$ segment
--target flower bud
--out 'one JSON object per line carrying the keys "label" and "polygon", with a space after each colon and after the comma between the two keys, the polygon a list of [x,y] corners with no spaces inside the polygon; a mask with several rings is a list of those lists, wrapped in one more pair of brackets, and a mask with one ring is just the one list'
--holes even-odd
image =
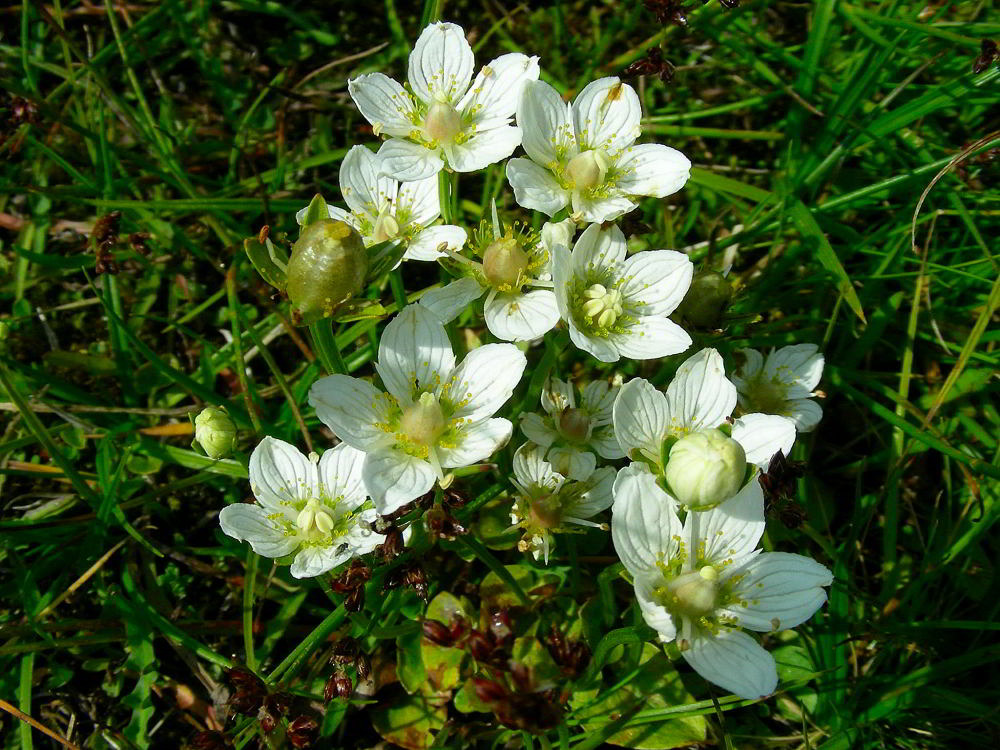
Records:
{"label": "flower bud", "polygon": [[692,433],[678,440],[670,450],[664,474],[669,490],[680,503],[694,509],[711,507],[735,495],[742,486],[746,471],[746,458],[744,450],[740,444],[717,429],[708,429]]}
{"label": "flower bud", "polygon": [[516,239],[509,237],[502,237],[493,241],[486,249],[483,254],[483,272],[489,282],[495,285],[515,285],[521,276],[527,268],[529,261],[527,254],[523,251]]}
{"label": "flower bud", "polygon": [[730,304],[733,294],[731,285],[722,274],[715,271],[700,271],[694,277],[679,310],[684,319],[696,328],[715,329],[721,325],[723,315]]}
{"label": "flower bud", "polygon": [[558,418],[558,428],[561,434],[570,441],[579,443],[584,442],[590,437],[591,425],[590,418],[585,410],[577,408],[571,408],[567,407],[560,414]]}
{"label": "flower bud", "polygon": [[323,219],[304,227],[300,236],[294,245],[287,267],[287,281],[285,289],[292,305],[293,320],[298,324],[307,324],[331,315],[341,305],[356,295],[363,289],[369,268],[369,258],[360,234],[345,222],[331,219]]}
{"label": "flower bud", "polygon": [[228,457],[234,449],[238,431],[233,421],[223,409],[212,407],[206,407],[195,417],[195,440],[202,448],[208,457],[214,459],[220,459]]}

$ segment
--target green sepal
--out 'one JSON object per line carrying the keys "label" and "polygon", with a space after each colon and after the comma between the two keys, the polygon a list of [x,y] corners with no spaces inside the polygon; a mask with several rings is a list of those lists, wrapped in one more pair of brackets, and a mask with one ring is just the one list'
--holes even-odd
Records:
{"label": "green sepal", "polygon": [[288,257],[286,253],[268,239],[263,243],[256,237],[244,239],[244,248],[253,266],[266,282],[280,291],[284,291],[286,284],[286,272]]}
{"label": "green sepal", "polygon": [[317,221],[330,218],[328,205],[322,195],[317,192],[306,209],[301,221],[301,228],[304,228]]}
{"label": "green sepal", "polygon": [[660,471],[665,470],[667,463],[670,451],[673,446],[680,439],[675,435],[669,435],[661,442],[660,453]]}
{"label": "green sepal", "polygon": [[396,241],[387,241],[382,243],[378,243],[367,248],[369,263],[368,280],[375,279],[395,268],[401,261],[406,250],[406,246],[402,242]]}

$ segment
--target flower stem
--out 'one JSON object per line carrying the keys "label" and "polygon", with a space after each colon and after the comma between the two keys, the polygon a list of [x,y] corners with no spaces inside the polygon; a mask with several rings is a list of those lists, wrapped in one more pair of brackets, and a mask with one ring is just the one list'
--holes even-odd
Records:
{"label": "flower stem", "polygon": [[253,638],[253,612],[256,578],[259,560],[259,556],[250,549],[247,554],[247,561],[244,578],[243,605],[243,632],[245,651],[245,661],[248,668],[252,671],[256,671],[257,666]]}
{"label": "flower stem", "polygon": [[457,191],[457,173],[453,175],[449,175],[447,171],[443,169],[438,173],[438,189],[442,220],[446,224],[454,224],[455,220],[454,201]]}
{"label": "flower stem", "polygon": [[527,595],[511,574],[483,544],[470,535],[458,537],[470,550],[482,562],[505,583],[506,583],[524,606],[530,608],[532,603]]}
{"label": "flower stem", "polygon": [[325,370],[331,374],[347,374],[347,368],[341,355],[333,333],[332,322],[329,318],[324,318],[309,326],[315,350]]}
{"label": "flower stem", "polygon": [[273,684],[283,677],[289,678],[297,672],[301,663],[344,622],[347,614],[342,604],[328,615],[271,673],[265,680],[268,684]]}

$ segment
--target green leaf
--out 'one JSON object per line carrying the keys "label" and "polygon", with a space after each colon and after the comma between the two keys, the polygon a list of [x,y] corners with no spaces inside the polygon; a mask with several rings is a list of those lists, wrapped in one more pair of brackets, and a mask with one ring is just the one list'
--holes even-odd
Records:
{"label": "green leaf", "polygon": [[[440,646],[420,636],[420,653],[426,678],[418,688],[426,694],[448,691],[456,687],[461,682],[461,673],[466,654],[463,649]],[[430,602],[425,618],[448,625],[456,615],[468,621],[469,617],[467,610],[459,599],[447,592],[441,592]]]}
{"label": "green leaf", "polygon": [[447,718],[447,705],[435,705],[425,697],[420,695],[402,695],[391,703],[377,707],[371,711],[371,717],[374,728],[385,740],[408,750],[425,750],[433,745],[435,739],[433,733],[441,729],[444,725]]}
{"label": "green leaf", "polygon": [[837,288],[853,312],[865,323],[867,322],[858,295],[848,275],[836,253],[810,211],[801,201],[794,200],[791,204],[789,214],[799,231],[807,238],[815,242],[817,255],[820,264],[834,276],[837,282]]}
{"label": "green leaf", "polygon": [[328,205],[322,195],[317,193],[313,198],[307,207],[301,222],[301,227],[304,228],[318,221],[329,219],[330,217]]}
{"label": "green leaf", "polygon": [[258,238],[252,237],[244,239],[244,249],[253,266],[266,282],[280,291],[284,290],[286,283],[286,274],[287,258],[281,249],[269,240],[266,240],[266,244],[260,242]]}
{"label": "green leaf", "polygon": [[[695,702],[693,697],[687,692],[679,675],[671,663],[657,647],[647,643],[643,645],[640,670],[627,684],[603,695],[594,701],[597,691],[579,691],[569,700],[575,716],[588,732],[598,732],[638,708],[649,709],[672,707]],[[604,740],[608,743],[639,750],[663,750],[701,742],[705,739],[707,728],[705,719],[701,716],[692,716],[631,725],[627,722]]]}

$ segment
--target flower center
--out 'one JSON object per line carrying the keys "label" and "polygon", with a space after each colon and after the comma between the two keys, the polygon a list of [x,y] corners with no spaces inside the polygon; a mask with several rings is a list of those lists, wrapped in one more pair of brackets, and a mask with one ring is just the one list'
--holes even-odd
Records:
{"label": "flower center", "polygon": [[495,286],[515,286],[530,263],[528,255],[522,250],[518,241],[510,237],[504,237],[492,241],[483,253],[483,272],[489,282]]}
{"label": "flower center", "polygon": [[580,443],[584,442],[590,437],[591,429],[591,419],[583,409],[566,407],[559,415],[557,419],[557,425],[560,433],[570,441]]}
{"label": "flower center", "polygon": [[667,608],[676,612],[693,617],[700,617],[711,612],[716,608],[719,588],[718,579],[718,572],[712,565],[706,565],[698,570],[685,573],[667,584],[666,588],[667,596]]}
{"label": "flower center", "polygon": [[296,519],[296,526],[302,534],[308,537],[320,537],[329,535],[335,525],[332,517],[326,508],[315,498],[311,498],[299,513]]}
{"label": "flower center", "polygon": [[546,495],[541,497],[530,500],[528,520],[531,525],[536,528],[550,529],[558,526],[562,519],[562,513],[561,504],[555,495]]}
{"label": "flower center", "polygon": [[788,408],[785,384],[760,377],[747,388],[746,398],[753,411],[769,414],[782,414]]}
{"label": "flower center", "polygon": [[600,150],[587,150],[573,157],[567,165],[565,172],[572,182],[574,187],[579,190],[586,190],[591,189],[603,183],[609,166],[607,159]]}
{"label": "flower center", "polygon": [[408,438],[419,445],[431,446],[444,431],[446,424],[442,410],[436,397],[430,393],[423,393],[415,403],[404,411],[400,421],[401,430]]}
{"label": "flower center", "polygon": [[400,229],[398,221],[392,215],[386,207],[376,221],[373,233],[373,237],[376,243],[384,242],[395,239],[399,234]]}
{"label": "flower center", "polygon": [[601,284],[594,284],[582,293],[587,300],[583,305],[584,315],[599,328],[609,328],[623,312],[621,292],[616,289],[609,290]]}
{"label": "flower center", "polygon": [[424,131],[429,140],[440,143],[450,143],[461,130],[461,118],[458,112],[451,104],[441,101],[436,101],[429,107],[424,124]]}

